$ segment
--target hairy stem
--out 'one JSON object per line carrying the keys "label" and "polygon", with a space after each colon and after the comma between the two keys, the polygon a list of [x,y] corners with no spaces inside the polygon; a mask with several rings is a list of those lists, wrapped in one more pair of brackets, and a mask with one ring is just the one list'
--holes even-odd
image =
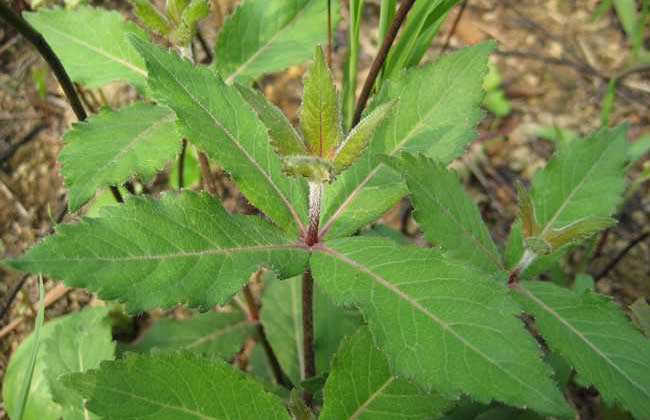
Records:
{"label": "hairy stem", "polygon": [[363,111],[365,108],[377,78],[382,68],[398,32],[406,17],[416,0],[403,0],[383,41],[382,45],[375,58],[365,82],[360,96],[357,105],[353,119],[352,127],[358,124],[361,119]]}
{"label": "hairy stem", "polygon": [[260,321],[259,309],[251,290],[248,284],[243,289],[244,296],[247,304],[249,316],[249,321],[255,325],[260,344],[261,344],[264,350],[275,379],[278,384],[290,390],[293,386],[290,380],[282,369],[278,359],[266,335],[265,330]]}
{"label": "hairy stem", "polygon": [[512,270],[509,274],[508,285],[512,287],[519,283],[520,275],[534,262],[537,257],[535,253],[527,249],[526,249],[523,254],[518,264]]}
{"label": "hairy stem", "polygon": [[[302,285],[302,313],[303,335],[303,351],[304,363],[303,378],[308,379],[316,375],[314,340],[313,301],[313,276],[309,267],[303,272]],[[314,245],[318,242],[319,227],[321,205],[324,187],[322,183],[309,182],[309,226],[305,241],[306,245],[310,247]],[[306,390],[303,395],[303,399],[308,406],[312,404],[313,395]]]}

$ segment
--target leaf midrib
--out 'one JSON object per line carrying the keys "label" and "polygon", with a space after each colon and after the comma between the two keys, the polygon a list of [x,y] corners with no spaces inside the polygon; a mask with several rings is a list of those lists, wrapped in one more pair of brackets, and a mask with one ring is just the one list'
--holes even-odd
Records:
{"label": "leaf midrib", "polygon": [[393,383],[396,378],[394,376],[390,376],[379,388],[368,397],[348,419],[349,420],[355,420],[365,412],[368,408],[371,403],[376,399]]}
{"label": "leaf midrib", "polygon": [[[267,181],[270,186],[274,189],[285,206],[290,213],[296,225],[301,232],[305,232],[305,227],[295,209],[291,203],[271,177],[259,164],[229,131],[218,121],[209,109],[204,106],[202,102],[198,100],[176,76],[176,75],[165,67],[165,65],[152,54],[150,57],[158,63],[163,70],[167,72],[176,83],[187,95],[213,122],[215,126],[223,131],[228,139],[239,149],[246,158],[253,166]],[[224,88],[229,88],[224,84]]]}
{"label": "leaf midrib", "polygon": [[231,332],[242,329],[250,323],[246,320],[241,320],[236,323],[225,326],[227,327],[221,328],[216,330],[211,333],[201,337],[193,341],[187,345],[182,347],[186,349],[191,349],[200,346],[206,342],[213,341]]}
{"label": "leaf midrib", "polygon": [[515,288],[518,292],[528,298],[540,307],[544,311],[556,319],[563,325],[573,334],[582,341],[609,365],[613,367],[624,378],[632,385],[641,391],[645,396],[650,398],[650,393],[647,391],[633,379],[629,377],[625,371],[620,368],[617,364],[604,353],[580,331],[551,307],[539,298],[531,291],[519,283]]}
{"label": "leaf midrib", "polygon": [[526,383],[499,364],[456,332],[448,323],[438,317],[410,296],[381,276],[362,264],[331,248],[323,246],[315,250],[330,255],[349,265],[355,269],[364,273],[371,277],[374,281],[420,312],[439,325],[439,327],[454,337],[462,344],[509,377],[524,387],[530,390],[552,406],[556,405],[554,401],[548,399],[544,393]]}
{"label": "leaf midrib", "polygon": [[254,252],[270,250],[293,250],[304,249],[304,246],[300,244],[286,244],[282,245],[276,244],[274,245],[258,245],[243,247],[224,248],[189,252],[180,252],[165,254],[143,255],[131,255],[120,257],[107,257],[101,256],[79,257],[45,258],[23,258],[19,260],[20,263],[51,262],[60,262],[65,261],[76,262],[95,261],[118,262],[141,261],[148,261],[169,260],[179,258],[191,258],[218,255],[228,255],[240,253]]}
{"label": "leaf midrib", "polygon": [[[376,174],[384,164],[380,161],[375,168],[359,183],[326,223],[322,229],[322,233],[321,238],[324,238],[334,224],[361,191],[365,186]],[[419,122],[415,125],[401,141],[395,146],[393,151],[387,155],[392,156],[396,153],[417,133],[427,125],[423,122],[427,120],[435,113],[434,109],[437,108],[446,96],[446,93],[441,93],[436,104],[431,106],[429,110],[425,113],[425,117],[420,118]],[[465,71],[460,73],[455,77],[458,81],[472,65],[465,66]],[[447,92],[454,89],[450,83]],[[372,152],[368,149],[368,153]]]}

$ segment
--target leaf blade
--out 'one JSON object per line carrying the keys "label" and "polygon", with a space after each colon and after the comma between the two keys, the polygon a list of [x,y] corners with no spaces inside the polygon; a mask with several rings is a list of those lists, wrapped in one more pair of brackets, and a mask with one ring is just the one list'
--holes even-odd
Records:
{"label": "leaf blade", "polygon": [[357,305],[366,319],[377,345],[383,349],[394,373],[413,380],[425,389],[434,389],[449,398],[463,391],[482,402],[496,399],[517,406],[527,406],[545,413],[562,416],[571,415],[571,411],[550,378],[550,370],[541,362],[538,348],[516,317],[520,310],[509,297],[505,287],[461,263],[445,259],[431,250],[399,246],[390,241],[360,238],[331,241],[326,248],[318,249],[311,258],[315,280],[339,305]]}
{"label": "leaf blade", "polygon": [[89,399],[88,408],[106,420],[130,418],[134,420],[150,419],[153,412],[159,420],[174,420],[179,418],[203,420],[255,420],[260,418],[290,420],[280,399],[264,391],[262,385],[245,376],[222,361],[205,359],[190,353],[173,353],[164,352],[151,356],[129,355],[124,360],[102,363],[100,369],[81,374],[71,374],[63,377],[63,383]]}
{"label": "leaf blade", "polygon": [[[56,235],[49,237],[18,260],[8,261],[9,265],[20,270],[42,272],[64,280],[69,286],[87,288],[97,292],[102,298],[126,301],[130,310],[136,311],[185,303],[193,307],[209,307],[227,302],[260,266],[268,266],[279,272],[282,277],[298,274],[303,268],[308,255],[301,247],[286,237],[276,228],[256,217],[229,215],[218,202],[206,194],[184,192],[179,194],[165,194],[160,201],[134,197],[119,207],[106,207],[97,219],[85,218],[77,225],[60,225]],[[216,273],[215,279],[204,273]]]}
{"label": "leaf blade", "polygon": [[450,401],[445,400],[434,394],[426,394],[416,386],[391,374],[387,360],[380,350],[376,348],[367,329],[363,326],[353,335],[343,341],[332,363],[332,367],[324,388],[324,404],[320,419],[325,420],[355,419],[362,420],[380,420],[426,418],[437,418],[451,405]]}
{"label": "leaf blade", "polygon": [[[270,73],[301,63],[310,57],[314,46],[326,42],[327,12],[325,3],[319,0],[277,0],[270,3],[265,0],[246,0],[225,23],[215,46],[215,67],[228,84],[238,80],[257,77],[264,73]],[[333,4],[334,22],[338,16],[338,2]]]}
{"label": "leaf blade", "polygon": [[[642,418],[650,411],[650,342],[642,336],[640,332],[634,328],[615,304],[603,296],[591,291],[585,291],[581,294],[549,283],[541,282],[523,282],[515,288],[516,294],[524,309],[535,316],[537,326],[550,346],[562,354],[577,370],[581,382],[595,385],[607,401],[620,403],[637,417]],[[621,343],[625,343],[625,353],[621,354]]]}
{"label": "leaf blade", "polygon": [[176,132],[175,122],[176,118],[172,111],[164,107],[142,103],[137,103],[115,112],[103,111],[97,115],[92,116],[85,122],[77,123],[64,136],[65,145],[59,156],[59,160],[62,165],[62,173],[69,191],[69,205],[71,211],[76,211],[92,197],[97,189],[126,182],[132,175],[138,175],[146,182],[152,178],[158,170],[162,169],[165,163],[174,158],[180,148],[180,140]]}
{"label": "leaf blade", "polygon": [[144,66],[144,62],[128,41],[125,35],[130,34],[146,42],[148,38],[142,30],[134,24],[128,22],[117,12],[93,8],[88,6],[82,6],[72,11],[58,8],[23,14],[25,19],[40,32],[42,33],[64,65],[72,80],[91,88],[100,87],[114,81],[126,81],[140,88],[144,86],[147,73]]}

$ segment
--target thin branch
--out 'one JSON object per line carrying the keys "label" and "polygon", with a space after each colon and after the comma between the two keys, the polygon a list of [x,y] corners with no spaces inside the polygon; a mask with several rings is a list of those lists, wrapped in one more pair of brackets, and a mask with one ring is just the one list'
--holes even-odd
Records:
{"label": "thin branch", "polygon": [[365,82],[355,110],[352,126],[356,126],[360,120],[377,78],[382,68],[399,30],[416,0],[403,0],[383,41],[383,43],[373,62]]}
{"label": "thin branch", "polygon": [[199,152],[198,156],[200,167],[202,182],[202,188],[209,193],[214,196],[218,196],[218,189],[216,181],[213,176],[211,170],[208,158],[203,152]]}
{"label": "thin branch", "polygon": [[11,159],[18,149],[24,145],[37,138],[41,131],[47,128],[47,124],[39,124],[33,128],[20,140],[11,146],[10,148],[0,155],[0,164],[4,165],[7,161]]}
{"label": "thin branch", "polygon": [[18,293],[26,283],[29,277],[29,274],[25,274],[19,281],[9,294],[3,305],[0,309],[0,320],[2,320],[9,310]]}
{"label": "thin branch", "polygon": [[80,121],[86,120],[87,114],[83,106],[71,80],[61,62],[42,35],[38,32],[28,23],[12,10],[8,4],[4,1],[0,1],[0,16],[12,26],[36,48],[51,68],[53,72],[60,84],[75,114]]}
{"label": "thin branch", "polygon": [[205,55],[205,57],[200,61],[204,64],[208,64],[208,63],[212,62],[213,58],[212,52],[210,48],[201,31],[197,27],[196,39],[198,40],[199,44]]}
{"label": "thin branch", "polygon": [[440,51],[443,54],[447,49],[449,47],[452,36],[454,35],[461,20],[467,7],[469,0],[464,0],[460,7],[460,8],[450,29]]}
{"label": "thin branch", "polygon": [[185,160],[187,145],[187,139],[182,139],[181,151],[179,155],[178,170],[178,185],[179,189],[183,189],[185,185],[184,175],[185,167]]}
{"label": "thin branch", "polygon": [[646,231],[641,234],[630,242],[625,248],[620,251],[618,255],[605,267],[601,271],[595,275],[595,282],[606,276],[611,270],[615,268],[622,259],[637,245],[642,242],[647,238],[650,237],[650,231]]}
{"label": "thin branch", "polygon": [[289,389],[293,388],[293,385],[288,377],[284,372],[274,351],[269,341],[264,328],[260,321],[259,309],[257,304],[248,284],[245,284],[243,291],[247,305],[249,316],[249,321],[254,324],[261,344],[264,350],[276,381],[279,385]]}

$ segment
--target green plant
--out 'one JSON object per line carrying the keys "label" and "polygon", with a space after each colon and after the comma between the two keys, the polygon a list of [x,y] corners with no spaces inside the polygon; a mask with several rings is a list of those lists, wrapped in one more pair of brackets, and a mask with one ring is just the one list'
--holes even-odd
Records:
{"label": "green plant", "polygon": [[[189,43],[205,5],[169,3],[165,13],[136,2],[141,20],[173,43],[173,51],[154,45],[145,32],[115,13],[82,6],[71,12],[55,9],[25,16],[48,39],[75,81],[95,88],[117,80],[133,83],[144,99],[116,111],[103,111],[68,131],[61,157],[71,212],[82,208],[98,189],[120,185],[137,175],[144,183],[176,156],[184,138],[226,171],[260,215],[229,214],[213,195],[188,191],[164,193],[159,199],[138,195],[128,196],[123,205],[103,207],[97,215],[57,227],[56,233],[6,265],[18,270],[44,274],[98,294],[102,299],[124,302],[129,313],[182,305],[201,312],[221,304],[221,310],[157,324],[140,343],[115,350],[110,335],[111,312],[105,308],[90,309],[44,325],[47,352],[38,354],[42,367],[33,386],[33,418],[178,419],[310,419],[319,408],[321,419],[373,419],[454,417],[477,407],[487,415],[572,417],[574,413],[562,393],[570,375],[559,375],[575,368],[579,384],[594,385],[608,404],[618,404],[642,420],[650,413],[650,348],[647,340],[612,301],[589,290],[573,290],[537,280],[535,276],[572,248],[610,224],[623,195],[628,148],[626,127],[605,128],[586,138],[558,142],[555,158],[536,175],[529,190],[519,186],[520,213],[504,251],[493,241],[478,209],[448,166],[476,136],[475,127],[482,116],[483,86],[493,42],[465,48],[417,68],[424,45],[454,2],[405,2],[414,12],[387,63],[383,76],[366,84],[377,91],[359,123],[342,112],[334,79],[319,46],[305,78],[299,132],[250,82],[261,75],[304,61],[327,37],[326,1],[316,0],[266,2],[246,0],[226,22],[217,42],[214,65],[195,65]],[[404,244],[408,240],[386,230],[363,231],[409,193],[416,210],[414,216],[433,249]],[[5,381],[5,401],[9,401],[20,365],[12,362]],[[382,1],[383,31],[389,39],[397,31],[385,27],[396,2]],[[256,272],[254,284],[264,283],[261,312],[248,282]],[[250,352],[235,356],[248,336],[260,343]],[[519,317],[525,312],[534,317],[536,328],[528,329]],[[235,357],[248,375],[225,362]],[[549,362],[534,337],[544,338]],[[407,8],[394,13],[403,22]]]}

